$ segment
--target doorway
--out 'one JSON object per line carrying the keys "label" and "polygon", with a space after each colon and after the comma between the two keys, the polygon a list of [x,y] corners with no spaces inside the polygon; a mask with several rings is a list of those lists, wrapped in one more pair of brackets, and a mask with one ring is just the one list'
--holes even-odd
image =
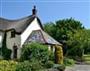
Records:
{"label": "doorway", "polygon": [[13,59],[16,59],[17,57],[17,49],[18,49],[16,45],[14,45],[13,48]]}

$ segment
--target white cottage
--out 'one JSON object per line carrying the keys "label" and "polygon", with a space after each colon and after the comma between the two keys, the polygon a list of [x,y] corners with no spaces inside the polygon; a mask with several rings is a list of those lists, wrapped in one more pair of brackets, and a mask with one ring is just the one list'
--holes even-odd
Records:
{"label": "white cottage", "polygon": [[0,47],[2,46],[2,42],[5,31],[7,35],[6,40],[7,48],[12,50],[11,58],[19,58],[20,56],[20,51],[22,47],[22,45],[26,44],[24,43],[29,43],[33,41],[39,42],[45,44],[49,45],[49,49],[50,49],[50,45],[56,45],[54,44],[61,45],[60,43],[59,43],[46,33],[44,32],[43,27],[40,20],[36,14],[37,12],[35,5],[34,8],[32,11],[32,15],[25,17],[21,19],[15,20],[10,20],[2,18],[0,18]]}

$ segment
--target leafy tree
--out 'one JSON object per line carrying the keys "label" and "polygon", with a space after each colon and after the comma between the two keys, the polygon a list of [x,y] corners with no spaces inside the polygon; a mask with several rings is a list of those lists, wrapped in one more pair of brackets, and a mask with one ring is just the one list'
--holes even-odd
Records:
{"label": "leafy tree", "polygon": [[[60,33],[62,34],[57,35],[56,38],[58,41],[63,40],[68,40],[71,36],[68,35],[68,34],[70,31],[73,35],[75,32],[76,31],[80,29],[84,29],[83,28],[82,24],[78,21],[71,18],[69,19],[65,19],[57,21],[56,20],[56,25],[57,31],[55,32]],[[58,40],[58,38],[59,38],[59,39]]]}
{"label": "leafy tree", "polygon": [[89,29],[84,31],[86,31],[85,37],[86,35],[87,39],[85,43],[84,44],[84,53],[86,54],[90,54],[90,30]]}
{"label": "leafy tree", "polygon": [[[87,43],[87,38],[88,40],[87,36],[87,32],[86,32],[84,27],[83,27],[81,22],[76,20],[72,18],[68,18],[70,19],[65,19],[56,21],[56,23],[49,23],[45,24],[44,28],[46,32],[56,39],[58,41],[64,45],[63,50],[64,48],[64,54],[66,54],[66,49],[67,51],[71,50],[71,52],[73,47],[74,49],[74,47],[80,50],[81,52],[80,51],[82,57],[83,49],[85,47],[85,43]],[[80,53],[75,54],[77,55],[79,56],[81,55],[78,55]]]}
{"label": "leafy tree", "polygon": [[76,33],[74,32],[80,29],[84,29],[84,27],[83,27],[81,22],[78,21],[73,19],[74,18],[69,18],[71,19],[65,19],[56,21],[56,23],[48,23],[44,25],[44,28],[47,33],[48,33],[60,42],[60,41],[64,40],[68,40],[71,36],[68,35],[69,32],[73,34]]}
{"label": "leafy tree", "polygon": [[48,33],[55,38],[54,34],[55,35],[56,35],[56,31],[55,24],[51,22],[50,23],[44,24],[44,30]]}

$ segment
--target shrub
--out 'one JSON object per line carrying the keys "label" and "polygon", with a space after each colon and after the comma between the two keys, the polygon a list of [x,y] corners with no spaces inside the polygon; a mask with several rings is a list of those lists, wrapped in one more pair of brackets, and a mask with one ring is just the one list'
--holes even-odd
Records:
{"label": "shrub", "polygon": [[76,58],[80,57],[78,58],[82,59],[83,53],[83,48],[79,47],[74,47],[68,50],[68,54],[67,55],[72,58],[76,60],[78,60]]}
{"label": "shrub", "polygon": [[34,61],[31,62],[27,61],[22,62],[18,63],[18,65],[16,67],[16,71],[40,71],[38,70],[42,69],[42,67],[39,61],[34,60]]}
{"label": "shrub", "polygon": [[90,54],[90,41],[89,43],[84,45],[84,54]]}
{"label": "shrub", "polygon": [[6,48],[7,49],[3,49],[3,54],[2,54],[4,59],[7,60],[11,59],[11,53],[12,51],[10,49]]}
{"label": "shrub", "polygon": [[0,71],[38,71],[42,69],[43,69],[42,64],[38,61],[34,60],[30,62],[29,61],[19,62],[14,61],[10,60],[11,61],[4,60],[0,60]]}
{"label": "shrub", "polygon": [[55,60],[54,52],[53,51],[49,51],[48,55],[49,53],[49,60],[54,62]]}
{"label": "shrub", "polygon": [[65,69],[65,65],[61,64],[56,64],[55,63],[54,68],[59,70],[60,71],[64,71]]}
{"label": "shrub", "polygon": [[75,61],[73,59],[67,58],[65,56],[64,60],[64,64],[67,66],[76,64],[75,63]]}
{"label": "shrub", "polygon": [[57,46],[56,44],[55,49],[55,63],[59,64],[63,64],[63,54],[62,47],[61,46]]}
{"label": "shrub", "polygon": [[28,71],[31,71],[31,64],[30,63],[25,61],[26,62],[19,62],[16,67],[16,71],[26,71],[24,70]]}
{"label": "shrub", "polygon": [[15,71],[16,69],[17,62],[15,61],[14,61],[10,60],[12,61],[0,60],[0,71]]}
{"label": "shrub", "polygon": [[21,54],[22,52],[21,57],[22,62],[24,60],[30,60],[35,59],[44,63],[47,61],[48,61],[49,57],[49,53],[48,55],[49,52],[47,46],[39,44],[40,43],[30,43],[32,44],[27,44],[23,46],[22,50]]}
{"label": "shrub", "polygon": [[8,50],[6,42],[7,37],[7,33],[5,31],[2,43],[1,51],[2,49],[1,53],[2,52],[3,59],[7,60],[10,59],[11,53],[12,52],[9,48]]}
{"label": "shrub", "polygon": [[54,62],[53,61],[49,61],[45,63],[45,67],[48,68],[52,68],[54,64]]}

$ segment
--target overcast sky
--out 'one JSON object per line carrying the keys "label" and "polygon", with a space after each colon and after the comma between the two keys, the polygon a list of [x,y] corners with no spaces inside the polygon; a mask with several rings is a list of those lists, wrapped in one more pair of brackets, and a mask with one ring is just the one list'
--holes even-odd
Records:
{"label": "overcast sky", "polygon": [[0,17],[1,17],[9,19],[18,19],[32,14],[32,11],[33,5],[36,5],[38,11],[38,15],[42,22],[42,23],[51,22],[51,21],[55,22],[55,21],[60,19],[69,18],[71,17],[82,22],[82,23],[85,27],[90,29],[90,0],[0,0]]}

